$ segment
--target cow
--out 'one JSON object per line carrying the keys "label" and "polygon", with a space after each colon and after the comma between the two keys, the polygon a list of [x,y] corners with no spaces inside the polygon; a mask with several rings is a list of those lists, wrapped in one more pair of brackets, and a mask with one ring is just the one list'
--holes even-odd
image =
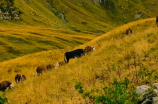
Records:
{"label": "cow", "polygon": [[15,77],[15,82],[18,83],[23,81],[26,80],[26,76],[25,75],[17,74]]}
{"label": "cow", "polygon": [[130,28],[126,29],[126,33],[125,31],[126,35],[131,34],[132,34],[132,30]]}
{"label": "cow", "polygon": [[59,67],[65,65],[67,63],[64,61],[60,61],[62,62],[57,62],[56,67]]}
{"label": "cow", "polygon": [[93,46],[86,46],[84,50],[86,52],[90,52],[95,50],[95,47]]}
{"label": "cow", "polygon": [[158,28],[158,15],[156,18],[156,24]]}
{"label": "cow", "polygon": [[40,67],[37,67],[36,71],[37,75],[41,75],[40,74],[47,71],[47,67],[43,66],[38,66]]}
{"label": "cow", "polygon": [[70,51],[65,53],[64,55],[64,59],[65,63],[68,63],[69,61],[69,59],[77,57],[78,58],[82,56],[83,54],[84,56],[84,50],[82,49],[75,49],[77,50]]}
{"label": "cow", "polygon": [[22,81],[26,80],[26,76],[24,75],[22,75]]}
{"label": "cow", "polygon": [[52,64],[48,64],[47,66],[46,64],[47,71],[49,71],[53,69],[54,69],[58,68],[56,66]]}
{"label": "cow", "polygon": [[14,85],[12,82],[6,81],[4,81],[0,83],[0,91],[6,92],[4,91],[8,88],[10,89],[15,86]]}

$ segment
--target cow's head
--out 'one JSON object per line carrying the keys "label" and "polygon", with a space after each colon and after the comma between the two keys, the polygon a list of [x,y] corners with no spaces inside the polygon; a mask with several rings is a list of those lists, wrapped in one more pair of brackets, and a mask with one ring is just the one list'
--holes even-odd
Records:
{"label": "cow's head", "polygon": [[57,68],[61,66],[66,64],[66,62],[64,61],[60,61],[62,62],[57,62],[56,66],[55,67]]}
{"label": "cow's head", "polygon": [[23,81],[26,80],[26,79],[25,75],[22,75],[22,79]]}
{"label": "cow's head", "polygon": [[56,67],[59,67],[60,66],[59,62],[57,62]]}
{"label": "cow's head", "polygon": [[12,83],[11,81],[9,87],[10,89],[14,87],[13,81]]}
{"label": "cow's head", "polygon": [[93,50],[94,52],[95,48],[94,46],[90,46],[94,49]]}

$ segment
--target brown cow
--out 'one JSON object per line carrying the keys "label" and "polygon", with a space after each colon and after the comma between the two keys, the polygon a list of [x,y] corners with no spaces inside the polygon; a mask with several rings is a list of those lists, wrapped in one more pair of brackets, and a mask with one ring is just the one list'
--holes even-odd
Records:
{"label": "brown cow", "polygon": [[131,34],[132,34],[132,30],[130,28],[126,29],[126,33],[125,31],[126,35]]}
{"label": "brown cow", "polygon": [[64,61],[60,61],[62,62],[57,62],[56,67],[59,67],[65,65],[67,63]]}
{"label": "brown cow", "polygon": [[84,51],[86,52],[90,52],[95,50],[95,47],[93,46],[89,46],[85,47]]}
{"label": "brown cow", "polygon": [[158,28],[158,15],[156,18],[156,24]]}
{"label": "brown cow", "polygon": [[25,80],[26,80],[26,79],[25,75],[17,74],[15,77],[16,84],[17,83],[21,82]]}
{"label": "brown cow", "polygon": [[4,81],[0,83],[0,91],[6,92],[4,91],[9,87],[10,90],[13,86],[14,88],[14,84],[12,82],[6,81]]}
{"label": "brown cow", "polygon": [[38,75],[39,75],[43,72],[46,72],[47,71],[47,67],[43,66],[39,66],[39,68],[38,66],[36,70],[37,74]]}
{"label": "brown cow", "polygon": [[47,67],[46,65],[47,71],[49,71],[53,69],[56,69],[56,66],[52,64],[48,64]]}

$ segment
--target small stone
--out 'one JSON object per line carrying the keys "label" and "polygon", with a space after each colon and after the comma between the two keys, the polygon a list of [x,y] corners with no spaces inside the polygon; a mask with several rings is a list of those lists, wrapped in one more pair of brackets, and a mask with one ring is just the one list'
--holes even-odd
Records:
{"label": "small stone", "polygon": [[154,89],[158,89],[158,83],[154,83],[153,85]]}

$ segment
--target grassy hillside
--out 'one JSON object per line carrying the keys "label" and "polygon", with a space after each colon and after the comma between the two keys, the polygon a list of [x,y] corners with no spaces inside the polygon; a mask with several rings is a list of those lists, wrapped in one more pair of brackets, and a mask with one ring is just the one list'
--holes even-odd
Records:
{"label": "grassy hillside", "polygon": [[95,37],[94,35],[85,34],[81,33],[77,33],[72,31],[66,30],[48,28],[34,27],[26,26],[28,27],[14,27],[10,28],[6,27],[0,27],[0,55],[1,53],[0,61],[3,61],[15,58],[20,57],[27,54],[34,53],[42,51],[51,50],[68,48],[72,48],[75,46],[80,45],[86,42],[87,42]]}
{"label": "grassy hillside", "polygon": [[91,34],[99,34],[99,35],[113,29],[114,28],[121,25],[129,22],[132,21],[144,18],[154,17],[157,15],[158,9],[158,5],[156,0],[149,0],[151,1],[144,0],[138,0],[140,1],[134,0],[123,1],[121,0],[101,0],[105,2],[101,2],[100,4],[99,0],[70,0],[72,1],[66,0],[14,0],[14,6],[18,8],[22,12],[21,17],[21,21],[15,22],[17,21],[9,20],[4,21],[0,19],[0,21],[1,25],[6,26],[14,26],[18,25],[31,26],[51,27],[56,28],[70,29],[74,31]]}
{"label": "grassy hillside", "polygon": [[[146,0],[144,1],[131,0],[129,1],[115,0],[117,1],[111,0],[108,2],[105,1],[99,4],[99,0],[80,0],[82,1],[74,0],[69,1],[67,0],[14,0],[14,6],[18,8],[22,14],[19,15],[21,19],[16,21],[14,20],[4,20],[0,19],[0,25],[1,23],[0,32],[0,39],[1,43],[0,46],[2,57],[0,58],[0,62],[18,57],[28,54],[37,52],[42,51],[54,49],[60,49],[68,46],[72,47],[77,45],[82,44],[92,39],[98,35],[105,33],[123,24],[136,20],[144,18],[153,17],[157,15],[158,6],[155,0],[150,0],[150,2]],[[5,0],[1,0],[0,2],[6,2]],[[71,32],[70,30],[74,31],[76,32]],[[79,34],[77,33],[85,33],[83,34]],[[71,35],[73,34],[77,34],[77,35]],[[67,38],[67,36],[72,38]],[[58,29],[58,31],[55,30]],[[65,36],[66,33],[66,37]]]}
{"label": "grassy hillside", "polygon": [[[21,20],[16,21],[12,20],[4,20],[0,19],[0,55],[1,53],[0,62],[0,82],[4,80],[14,81],[15,87],[12,89],[6,91],[6,95],[9,100],[9,103],[14,104],[26,103],[35,104],[41,103],[44,104],[52,103],[50,104],[69,103],[67,104],[76,103],[84,103],[85,101],[78,93],[74,87],[77,82],[81,82],[87,91],[94,88],[100,89],[105,85],[111,86],[113,79],[116,78],[121,82],[126,77],[129,79],[130,83],[129,87],[132,88],[138,85],[145,84],[150,84],[157,81],[157,60],[158,52],[157,43],[158,31],[155,22],[155,18],[153,18],[137,21],[137,20],[156,16],[158,11],[158,5],[156,0],[113,0],[101,0],[105,2],[99,3],[99,0],[14,0],[14,6],[18,8],[22,12],[21,16]],[[88,45],[94,45],[97,50],[78,59],[71,59],[69,64],[39,76],[30,77],[36,75],[35,71],[38,66],[42,65],[55,64],[60,61],[63,61],[65,52],[70,51],[76,48],[83,48]],[[25,74],[28,79],[24,82],[19,84],[15,84],[14,78],[17,73]],[[130,27],[133,31],[133,34],[129,35],[125,35],[125,30]],[[130,21],[135,21],[130,23]]]}
{"label": "grassy hillside", "polygon": [[[88,45],[93,45],[97,48],[95,51],[81,58],[77,59],[71,59],[69,64],[59,68],[51,71],[40,76],[36,76],[35,78],[30,78],[30,76],[35,74],[35,69],[40,65],[46,65],[50,63],[56,64],[56,62],[64,60],[63,59],[65,51],[69,51],[73,49],[58,49],[50,51],[41,52],[34,54],[32,54],[15,59],[3,62],[0,63],[0,77],[1,81],[6,80],[13,81],[15,84],[14,77],[16,73],[21,73],[26,75],[27,81],[17,84],[16,83],[14,88],[6,91],[6,95],[9,99],[9,103],[13,104],[28,103],[32,104],[37,103],[47,104],[50,103],[56,104],[63,103],[76,103],[85,102],[75,89],[76,82],[81,82],[83,85],[85,90],[89,91],[90,89],[95,88],[101,89],[105,85],[110,86],[114,78],[116,78],[120,81],[126,77],[129,79],[130,83],[129,87],[134,87],[138,85],[152,83],[157,81],[157,61],[158,53],[157,43],[158,32],[157,28],[155,24],[155,18],[151,18],[130,23],[117,28],[83,45],[74,48],[83,48]],[[133,31],[133,34],[129,35],[125,35],[125,30],[130,27]]]}
{"label": "grassy hillside", "polygon": [[24,26],[29,26],[48,27],[61,28],[65,28],[66,30],[66,26],[61,22],[63,21],[60,20],[50,11],[39,2],[36,0],[32,0],[34,1],[29,2],[29,0],[14,0],[14,6],[18,8],[19,8],[22,13],[21,18],[22,19],[17,21],[11,20],[1,20],[0,18],[0,22],[2,25],[0,26],[15,26],[19,25]]}

